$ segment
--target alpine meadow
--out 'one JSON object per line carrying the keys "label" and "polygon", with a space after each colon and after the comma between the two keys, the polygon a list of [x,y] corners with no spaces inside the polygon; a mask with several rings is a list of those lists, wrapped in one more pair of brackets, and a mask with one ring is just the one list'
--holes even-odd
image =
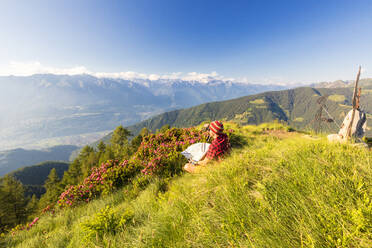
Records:
{"label": "alpine meadow", "polygon": [[[14,229],[2,239],[3,245],[11,247],[216,247],[370,247],[371,235],[371,186],[372,178],[371,163],[372,159],[371,152],[366,149],[339,144],[331,144],[322,136],[314,137],[300,133],[280,123],[264,124],[257,126],[241,126],[232,122],[226,124],[234,151],[223,162],[200,168],[197,174],[186,175],[178,173],[184,162],[175,152],[189,143],[198,141],[197,134],[199,129],[170,129],[148,136],[131,158],[122,162],[107,162],[92,170],[92,174],[80,184],[67,190],[60,196],[56,210],[46,209],[36,224]],[[148,153],[166,140],[170,140],[160,153]],[[154,166],[149,167],[149,162],[155,154],[162,157]]]}

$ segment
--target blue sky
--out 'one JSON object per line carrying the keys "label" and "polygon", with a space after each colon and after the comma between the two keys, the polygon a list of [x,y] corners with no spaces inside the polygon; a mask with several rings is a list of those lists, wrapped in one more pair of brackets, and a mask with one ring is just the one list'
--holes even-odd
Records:
{"label": "blue sky", "polygon": [[193,72],[213,75],[251,82],[307,82],[343,79],[354,79],[359,64],[364,68],[362,77],[372,77],[372,1],[312,0],[305,1],[273,0],[250,1],[166,0],[98,1],[91,0],[37,1],[4,1],[0,2],[0,74],[24,74],[42,71],[59,72],[77,72],[108,73],[132,71],[146,75],[154,74],[158,75],[169,74],[178,72],[187,73]]}

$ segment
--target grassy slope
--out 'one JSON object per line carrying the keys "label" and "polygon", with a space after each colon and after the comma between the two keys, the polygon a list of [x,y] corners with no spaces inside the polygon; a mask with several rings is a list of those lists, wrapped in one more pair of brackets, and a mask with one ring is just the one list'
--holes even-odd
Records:
{"label": "grassy slope", "polygon": [[[104,198],[98,199],[86,205],[58,213],[54,217],[43,216],[38,224],[29,231],[23,231],[13,237],[6,237],[8,247],[28,247],[108,247],[370,247],[371,242],[372,208],[371,200],[372,164],[372,155],[369,151],[344,145],[329,144],[322,139],[318,140],[305,139],[300,134],[282,133],[261,134],[258,127],[245,127],[241,129],[247,139],[248,144],[240,149],[235,149],[232,155],[219,164],[214,164],[204,168],[196,175],[185,175],[172,180],[164,194],[159,191],[159,183],[152,183],[136,197],[127,195],[128,187]],[[84,234],[79,224],[88,219],[106,205],[112,205],[119,215],[129,208],[135,212],[134,220],[125,229],[117,230],[116,234],[106,234],[102,240],[93,240],[88,244],[82,242]]]}

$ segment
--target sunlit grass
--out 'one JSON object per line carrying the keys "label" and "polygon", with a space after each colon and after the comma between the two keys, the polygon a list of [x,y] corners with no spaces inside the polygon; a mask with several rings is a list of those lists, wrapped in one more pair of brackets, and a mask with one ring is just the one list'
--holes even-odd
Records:
{"label": "sunlit grass", "polygon": [[[372,158],[370,151],[345,145],[329,144],[322,136],[319,140],[304,139],[301,134],[295,134],[285,139],[270,133],[273,129],[286,132],[289,128],[279,123],[240,127],[236,124],[229,123],[225,127],[238,130],[245,138],[244,147],[235,150],[224,161],[200,168],[197,174],[185,174],[166,182],[156,179],[143,191],[132,193],[133,189],[129,186],[103,198],[95,200],[88,204],[58,212],[55,216],[43,216],[37,225],[30,230],[17,233],[14,237],[7,236],[8,247],[198,247],[370,247],[372,236],[371,172]],[[117,230],[115,234],[107,233],[101,238],[94,238],[88,242],[83,242],[84,233],[80,223],[92,218],[98,211],[110,204],[119,216],[129,209],[134,212],[134,218],[125,228]]]}
{"label": "sunlit grass", "polygon": [[329,100],[337,102],[344,102],[346,98],[345,97],[344,95],[330,95],[328,98]]}
{"label": "sunlit grass", "polygon": [[263,99],[256,99],[249,102],[252,104],[264,104],[265,102],[265,100]]}

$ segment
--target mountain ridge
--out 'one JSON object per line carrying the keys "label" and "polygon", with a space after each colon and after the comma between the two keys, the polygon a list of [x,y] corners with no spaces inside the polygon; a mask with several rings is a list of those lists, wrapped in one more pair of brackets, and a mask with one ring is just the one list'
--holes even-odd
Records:
{"label": "mountain ridge", "polygon": [[12,150],[2,151],[0,153],[0,177],[10,172],[26,166],[30,166],[46,161],[60,161],[69,162],[71,153],[79,148],[75,146],[64,145],[62,146],[57,146],[42,150],[27,150],[20,148]]}
{"label": "mountain ridge", "polygon": [[[266,92],[255,95],[247,96],[225,101],[207,103],[185,109],[171,111],[156,116],[132,126],[127,127],[135,135],[144,127],[150,130],[155,131],[165,124],[177,127],[184,127],[192,125],[196,125],[204,121],[208,121],[216,119],[222,119],[238,121],[244,124],[258,124],[275,120],[283,121],[296,128],[303,129],[311,124],[319,107],[317,103],[317,99],[322,96],[329,96],[326,105],[333,118],[336,123],[341,123],[347,111],[351,109],[352,88],[320,88],[302,87],[281,91],[276,91]],[[367,93],[362,95],[361,102],[362,109],[366,111],[369,121],[369,127],[371,127],[372,115],[372,94],[367,88]],[[330,128],[323,122],[324,127],[323,131],[333,132],[337,132],[337,125],[333,124]],[[339,101],[337,96],[342,96],[343,100]],[[110,135],[103,139],[108,140]],[[325,112],[322,113],[329,118]],[[371,135],[370,130],[367,135]]]}

